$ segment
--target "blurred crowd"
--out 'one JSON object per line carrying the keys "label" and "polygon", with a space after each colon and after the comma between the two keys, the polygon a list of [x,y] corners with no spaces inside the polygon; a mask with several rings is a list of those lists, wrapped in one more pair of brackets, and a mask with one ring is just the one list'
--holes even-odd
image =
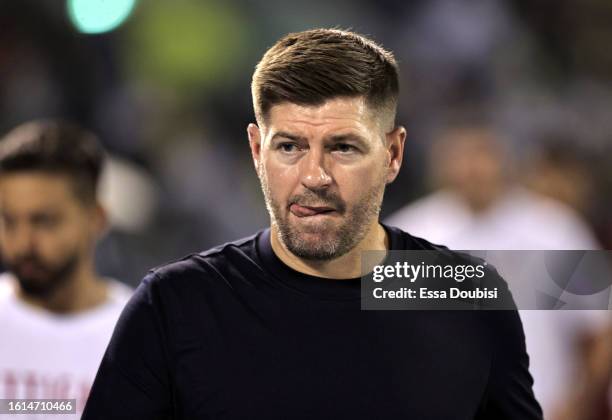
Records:
{"label": "blurred crowd", "polygon": [[[249,81],[258,57],[282,34],[310,28],[336,26],[370,35],[395,53],[403,73],[398,122],[408,129],[403,170],[397,180],[387,189],[382,217],[412,233],[455,248],[472,249],[612,249],[612,57],[612,3],[607,0],[452,0],[306,1],[221,0],[165,2],[139,1],[127,21],[113,31],[96,35],[80,34],[69,20],[64,1],[0,0],[0,134],[32,118],[65,117],[97,133],[109,155],[101,186],[101,198],[109,209],[111,228],[97,250],[98,271],[135,287],[148,269],[190,253],[253,233],[269,223],[247,146],[246,125],[253,120]],[[600,316],[585,315],[578,324],[523,315],[529,349],[531,337],[574,349],[543,364],[549,353],[545,344],[532,344],[536,369],[536,394],[557,419],[587,419],[582,403],[593,407],[607,398],[612,344]],[[578,391],[567,397],[572,379],[581,383]]]}

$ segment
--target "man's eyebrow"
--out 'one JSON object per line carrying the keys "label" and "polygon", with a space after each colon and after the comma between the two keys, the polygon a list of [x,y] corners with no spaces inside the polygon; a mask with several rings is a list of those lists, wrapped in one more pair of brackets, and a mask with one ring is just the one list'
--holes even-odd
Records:
{"label": "man's eyebrow", "polygon": [[[332,135],[325,138],[324,141],[328,143],[332,143],[353,142],[363,146],[364,147],[369,147],[369,143],[367,139],[359,134],[351,133]],[[293,141],[302,142],[306,142],[308,138],[298,135],[283,131],[278,131],[272,135],[271,140],[272,141],[279,139],[288,139]]]}
{"label": "man's eyebrow", "polygon": [[367,139],[360,135],[352,133],[348,133],[346,134],[334,135],[330,136],[325,139],[328,142],[334,143],[349,142],[353,142],[358,143],[365,146],[368,146],[368,142]]}
{"label": "man's eyebrow", "polygon": [[307,138],[301,136],[282,131],[278,131],[271,137],[271,141],[279,138],[283,138],[295,141],[305,141],[306,139]]}

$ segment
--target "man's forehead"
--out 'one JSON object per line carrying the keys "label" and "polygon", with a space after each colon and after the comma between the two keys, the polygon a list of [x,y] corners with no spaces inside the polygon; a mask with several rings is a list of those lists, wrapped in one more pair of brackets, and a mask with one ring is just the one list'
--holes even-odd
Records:
{"label": "man's forehead", "polygon": [[271,128],[277,128],[283,125],[301,125],[314,127],[328,125],[341,125],[354,126],[357,128],[372,126],[375,122],[370,108],[366,103],[364,97],[339,97],[328,100],[321,104],[315,105],[305,105],[288,102],[283,102],[272,106],[269,113],[267,125]]}
{"label": "man's forehead", "polygon": [[36,201],[47,201],[50,199],[62,201],[73,199],[71,179],[67,175],[38,171],[19,171],[14,173],[3,174],[0,178],[0,192],[4,201],[14,197],[19,200]]}

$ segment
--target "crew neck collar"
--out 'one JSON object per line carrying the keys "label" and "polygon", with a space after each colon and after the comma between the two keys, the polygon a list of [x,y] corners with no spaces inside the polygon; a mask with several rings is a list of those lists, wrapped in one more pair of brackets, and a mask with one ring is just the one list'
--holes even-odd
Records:
{"label": "crew neck collar", "polygon": [[[273,249],[271,243],[271,229],[268,228],[260,232],[256,240],[257,251],[266,269],[279,281],[289,288],[301,294],[316,297],[327,300],[358,300],[361,296],[361,277],[354,278],[338,279],[329,278],[309,275],[294,269],[285,264],[276,254]],[[401,235],[394,229],[381,224],[385,230],[389,238],[389,250],[401,249]]]}

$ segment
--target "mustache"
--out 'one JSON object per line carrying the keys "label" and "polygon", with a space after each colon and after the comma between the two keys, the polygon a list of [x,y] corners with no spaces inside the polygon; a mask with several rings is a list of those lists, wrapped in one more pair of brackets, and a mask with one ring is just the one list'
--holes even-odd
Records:
{"label": "mustache", "polygon": [[32,265],[38,268],[46,268],[46,264],[38,255],[34,254],[29,254],[27,255],[19,256],[6,265],[13,267],[18,268],[24,265]]}
{"label": "mustache", "polygon": [[306,190],[304,193],[291,196],[288,201],[288,207],[294,204],[307,207],[329,207],[334,209],[340,213],[344,213],[346,209],[346,205],[345,203],[338,194],[324,190],[318,191]]}

